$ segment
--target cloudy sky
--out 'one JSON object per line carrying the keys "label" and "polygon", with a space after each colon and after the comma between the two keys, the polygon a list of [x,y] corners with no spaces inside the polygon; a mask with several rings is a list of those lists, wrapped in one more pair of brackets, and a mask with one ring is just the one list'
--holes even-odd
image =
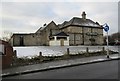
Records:
{"label": "cloudy sky", "polygon": [[0,16],[1,20],[0,21],[2,21],[0,27],[0,32],[7,31],[15,33],[29,33],[29,32],[33,33],[38,30],[40,26],[41,28],[45,23],[47,24],[51,22],[52,20],[57,24],[59,24],[65,21],[69,21],[72,17],[80,17],[81,19],[81,14],[84,10],[86,12],[87,16],[87,18],[92,20],[96,22],[96,21],[100,23],[102,26],[105,22],[106,23],[110,26],[110,29],[109,34],[110,34],[114,33],[118,31],[118,4],[117,0],[114,1],[114,2],[110,0],[105,0],[100,2],[96,2],[93,0],[90,2],[83,2],[76,0],[77,1],[68,0],[70,1],[66,0],[67,1],[62,0],[59,2],[58,0],[57,2],[52,0],[53,1],[49,0],[48,1],[44,0],[44,1],[41,0],[41,2],[36,0],[32,1],[32,0],[27,1],[23,0],[17,1],[19,0],[14,0],[8,1],[10,0],[3,0],[0,7],[1,8],[0,13],[1,11]]}

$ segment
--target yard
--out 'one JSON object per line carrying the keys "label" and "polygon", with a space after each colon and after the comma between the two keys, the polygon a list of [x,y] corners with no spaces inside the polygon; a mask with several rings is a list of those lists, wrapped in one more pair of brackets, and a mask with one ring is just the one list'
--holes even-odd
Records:
{"label": "yard", "polygon": [[[17,57],[19,58],[24,57],[28,56],[26,57],[31,57],[38,56],[40,51],[41,53],[42,51],[42,56],[60,56],[66,54],[67,50],[68,47],[70,50],[70,54],[77,54],[82,52],[86,52],[86,48],[88,47],[90,52],[92,52],[101,51],[103,47],[105,47],[105,51],[107,47],[105,46],[26,46],[24,47],[13,47],[15,51],[16,49],[17,53]],[[110,50],[118,52],[118,46],[109,46],[109,50]]]}
{"label": "yard", "polygon": [[[14,50],[18,51],[17,52],[17,58],[15,58],[13,62],[12,67],[16,66],[20,66],[32,64],[36,64],[40,63],[53,61],[58,60],[72,59],[77,58],[81,58],[93,56],[104,55],[106,55],[106,46],[29,46],[30,47],[26,46],[28,47],[14,47]],[[118,47],[116,46],[109,46],[109,51],[110,49],[109,53],[111,54],[115,54],[117,53],[118,55]],[[67,48],[69,48],[69,53],[67,49]],[[39,55],[41,51],[41,53],[43,54]],[[87,48],[90,50],[85,49]],[[104,47],[104,49],[102,48]]]}

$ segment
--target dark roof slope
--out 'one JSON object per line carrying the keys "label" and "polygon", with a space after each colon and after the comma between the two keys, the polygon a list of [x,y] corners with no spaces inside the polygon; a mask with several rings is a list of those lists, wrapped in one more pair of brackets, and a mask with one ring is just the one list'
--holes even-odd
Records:
{"label": "dark roof slope", "polygon": [[39,33],[48,27],[52,27],[50,25],[57,27],[56,23],[53,21],[52,20],[49,24],[44,26],[45,27],[41,27],[34,33]]}
{"label": "dark roof slope", "polygon": [[34,33],[15,33],[12,35],[32,35],[36,33]]}
{"label": "dark roof slope", "polygon": [[9,42],[2,40],[0,40],[0,44],[5,44],[3,45],[11,46],[9,43]]}
{"label": "dark roof slope", "polygon": [[66,34],[67,33],[61,32],[52,36],[70,36]]}
{"label": "dark roof slope", "polygon": [[59,28],[61,28],[65,26],[68,22],[69,21],[64,21],[63,23],[58,25]]}
{"label": "dark roof slope", "polygon": [[62,24],[64,28],[65,27],[72,25],[82,26],[89,27],[97,27],[102,28],[100,24],[97,22],[95,22],[89,19],[85,19],[76,17],[73,17],[70,21]]}
{"label": "dark roof slope", "polygon": [[45,27],[41,27],[34,33],[40,33],[44,28]]}
{"label": "dark roof slope", "polygon": [[57,24],[53,21],[51,21],[47,26],[52,24],[56,25]]}

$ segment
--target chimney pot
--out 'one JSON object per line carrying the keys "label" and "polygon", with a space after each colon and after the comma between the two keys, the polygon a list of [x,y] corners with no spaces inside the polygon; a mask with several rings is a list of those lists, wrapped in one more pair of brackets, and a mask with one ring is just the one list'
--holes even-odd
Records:
{"label": "chimney pot", "polygon": [[82,18],[85,19],[86,19],[86,15],[85,10],[82,14]]}

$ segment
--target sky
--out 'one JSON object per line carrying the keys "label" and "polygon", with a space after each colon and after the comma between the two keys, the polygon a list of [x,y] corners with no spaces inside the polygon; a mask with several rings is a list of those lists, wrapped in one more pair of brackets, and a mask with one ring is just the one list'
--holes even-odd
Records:
{"label": "sky", "polygon": [[[100,0],[96,1],[94,0],[90,0],[89,2],[85,0],[84,1],[80,0],[60,0],[54,1],[56,0],[40,0],[42,1],[34,0],[2,0],[0,4],[1,4],[0,9],[0,33],[2,33],[5,31],[11,32],[14,33],[33,33],[35,32],[46,23],[47,24],[48,24],[52,21],[53,21],[57,24],[60,24],[64,22],[64,21],[68,21],[74,17],[81,17],[82,12],[85,11],[87,15],[86,18],[89,19],[93,20],[94,22],[98,22],[102,25],[104,25],[106,23],[108,24],[110,28],[109,33],[110,34],[118,32],[118,0],[112,1],[114,0],[106,0],[102,1]],[[105,36],[105,31],[104,34]],[[5,34],[0,34],[3,35]]]}

